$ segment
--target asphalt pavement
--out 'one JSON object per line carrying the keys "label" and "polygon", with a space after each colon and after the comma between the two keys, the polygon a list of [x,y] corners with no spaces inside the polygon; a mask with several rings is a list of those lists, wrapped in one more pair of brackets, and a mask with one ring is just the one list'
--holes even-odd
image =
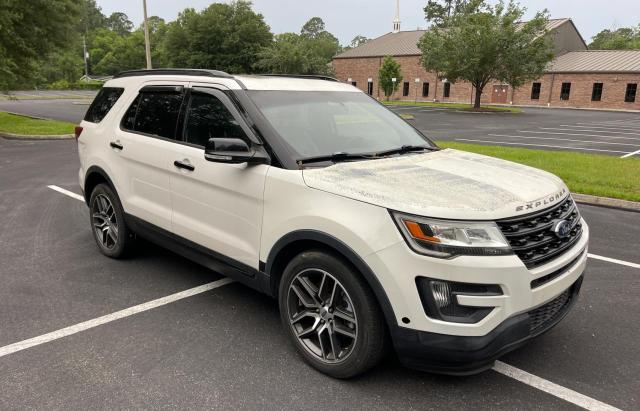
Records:
{"label": "asphalt pavement", "polygon": [[[222,408],[226,409],[576,409],[575,404],[492,370],[473,377],[448,377],[411,371],[401,367],[391,354],[383,364],[359,378],[347,381],[333,380],[306,366],[286,340],[281,328],[276,302],[237,283],[225,286],[0,357],[0,409]],[[0,141],[0,280],[0,348],[96,318],[220,279],[218,274],[153,245],[140,241],[137,252],[127,260],[111,260],[99,254],[90,232],[88,210],[82,202],[46,187],[52,184],[79,194],[77,149],[74,141]],[[621,409],[640,409],[640,361],[636,351],[640,340],[640,268],[590,259],[580,299],[566,318],[553,330],[503,358],[503,362],[550,382]],[[590,253],[634,263],[640,263],[640,213],[587,206],[579,206],[592,231]]]}

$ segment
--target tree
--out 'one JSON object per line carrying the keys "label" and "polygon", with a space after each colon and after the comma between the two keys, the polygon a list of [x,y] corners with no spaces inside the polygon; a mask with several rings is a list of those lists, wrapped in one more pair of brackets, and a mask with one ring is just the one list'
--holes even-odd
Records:
{"label": "tree", "polygon": [[272,34],[262,15],[254,12],[251,8],[251,2],[243,0],[237,0],[228,4],[214,3],[201,12],[197,12],[193,9],[185,9],[176,20],[167,25],[165,38],[162,45],[162,54],[166,59],[167,64],[174,67],[186,67],[216,69],[237,73],[251,73],[254,69],[254,65],[261,49],[270,45],[272,41]]}
{"label": "tree", "polygon": [[294,33],[287,33],[276,35],[271,45],[262,49],[258,55],[258,60],[255,67],[261,71],[284,74],[315,74],[332,75],[333,71],[330,63],[333,56],[341,50],[338,39],[326,30],[324,23],[319,17],[314,17],[303,26],[299,35]]}
{"label": "tree", "polygon": [[452,83],[462,80],[470,82],[475,89],[474,108],[479,109],[483,90],[488,83],[494,80],[507,82],[515,87],[521,85],[526,81],[539,78],[553,57],[552,44],[545,28],[548,21],[547,11],[537,13],[535,17],[526,23],[520,22],[525,10],[512,0],[507,4],[500,0],[494,7],[484,0],[470,0],[461,4],[448,16],[442,16],[441,24],[435,25],[423,35],[418,44],[422,52],[421,61],[426,70],[436,72],[440,78],[446,78]]}
{"label": "tree", "polygon": [[127,14],[120,12],[113,12],[106,20],[106,24],[109,29],[122,36],[130,33],[134,26],[132,22],[128,18]]}
{"label": "tree", "polygon": [[640,24],[636,27],[632,27],[620,28],[614,31],[607,29],[603,30],[594,36],[588,48],[593,50],[600,49],[618,50],[623,49],[640,49]]}
{"label": "tree", "polygon": [[360,46],[371,40],[366,37],[361,35],[356,35],[358,36],[354,37],[350,43],[349,47],[351,48],[355,48]]}
{"label": "tree", "polygon": [[73,0],[0,0],[0,88],[5,90],[15,86],[35,82],[35,76],[42,61],[50,50],[57,48],[63,48],[73,37],[73,25],[68,24],[80,15],[80,9],[77,1]]}
{"label": "tree", "polygon": [[424,9],[426,20],[437,26],[441,26],[445,23],[446,19],[450,18],[453,14],[458,12],[466,5],[467,1],[465,0],[429,0]]}
{"label": "tree", "polygon": [[[387,55],[384,59],[379,71],[379,83],[387,99],[397,90],[403,79],[401,72],[401,65],[392,57]],[[395,78],[395,83],[393,80]]]}

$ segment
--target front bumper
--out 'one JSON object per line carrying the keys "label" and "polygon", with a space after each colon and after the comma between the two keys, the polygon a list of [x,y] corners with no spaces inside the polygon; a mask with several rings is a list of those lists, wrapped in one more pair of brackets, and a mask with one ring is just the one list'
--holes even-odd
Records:
{"label": "front bumper", "polygon": [[483,336],[459,336],[440,334],[416,330],[399,326],[391,327],[391,333],[396,351],[401,362],[407,367],[424,371],[456,375],[467,375],[481,372],[492,367],[495,360],[499,357],[526,344],[531,339],[547,331],[560,322],[569,311],[577,299],[584,276],[580,276],[567,291],[567,299],[562,301],[562,306],[542,323],[538,323],[539,314],[547,304],[552,304],[554,300],[536,309],[511,317],[487,334]]}

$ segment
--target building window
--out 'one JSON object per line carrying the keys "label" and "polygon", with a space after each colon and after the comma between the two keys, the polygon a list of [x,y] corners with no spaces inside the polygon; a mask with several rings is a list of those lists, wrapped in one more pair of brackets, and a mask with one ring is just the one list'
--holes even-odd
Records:
{"label": "building window", "polygon": [[352,86],[357,87],[357,82],[356,81],[352,81],[351,84]]}
{"label": "building window", "polygon": [[635,102],[637,89],[637,84],[635,83],[628,83],[627,86],[625,96],[625,102],[629,102],[631,103]]}
{"label": "building window", "polygon": [[594,83],[593,85],[591,101],[601,101],[603,88],[603,83]]}
{"label": "building window", "polygon": [[449,98],[450,96],[450,89],[451,83],[449,82],[445,82],[444,85],[443,97],[445,98]]}
{"label": "building window", "polygon": [[541,83],[539,82],[534,82],[533,84],[532,82],[531,99],[534,100],[539,100],[540,96],[541,87]]}
{"label": "building window", "polygon": [[372,95],[373,95],[373,82],[368,82],[367,93],[367,94]]}
{"label": "building window", "polygon": [[561,87],[560,100],[569,100],[571,87],[571,83],[569,82],[563,82]]}
{"label": "building window", "polygon": [[404,82],[403,85],[403,96],[405,96],[405,97],[409,95],[409,82]]}
{"label": "building window", "polygon": [[422,96],[424,97],[428,97],[429,93],[429,84],[428,82],[424,82],[422,88]]}

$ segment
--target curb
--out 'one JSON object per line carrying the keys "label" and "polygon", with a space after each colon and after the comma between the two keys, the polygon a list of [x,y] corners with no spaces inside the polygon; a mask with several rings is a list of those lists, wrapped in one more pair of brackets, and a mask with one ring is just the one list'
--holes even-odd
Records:
{"label": "curb", "polygon": [[577,203],[596,206],[619,209],[636,212],[640,212],[640,202],[609,198],[605,197],[601,197],[589,195],[584,194],[572,193],[572,196]]}
{"label": "curb", "polygon": [[33,135],[20,135],[8,133],[0,132],[0,137],[9,140],[18,140],[33,141],[56,140],[66,140],[75,138],[74,134],[58,135],[39,135],[41,136]]}

